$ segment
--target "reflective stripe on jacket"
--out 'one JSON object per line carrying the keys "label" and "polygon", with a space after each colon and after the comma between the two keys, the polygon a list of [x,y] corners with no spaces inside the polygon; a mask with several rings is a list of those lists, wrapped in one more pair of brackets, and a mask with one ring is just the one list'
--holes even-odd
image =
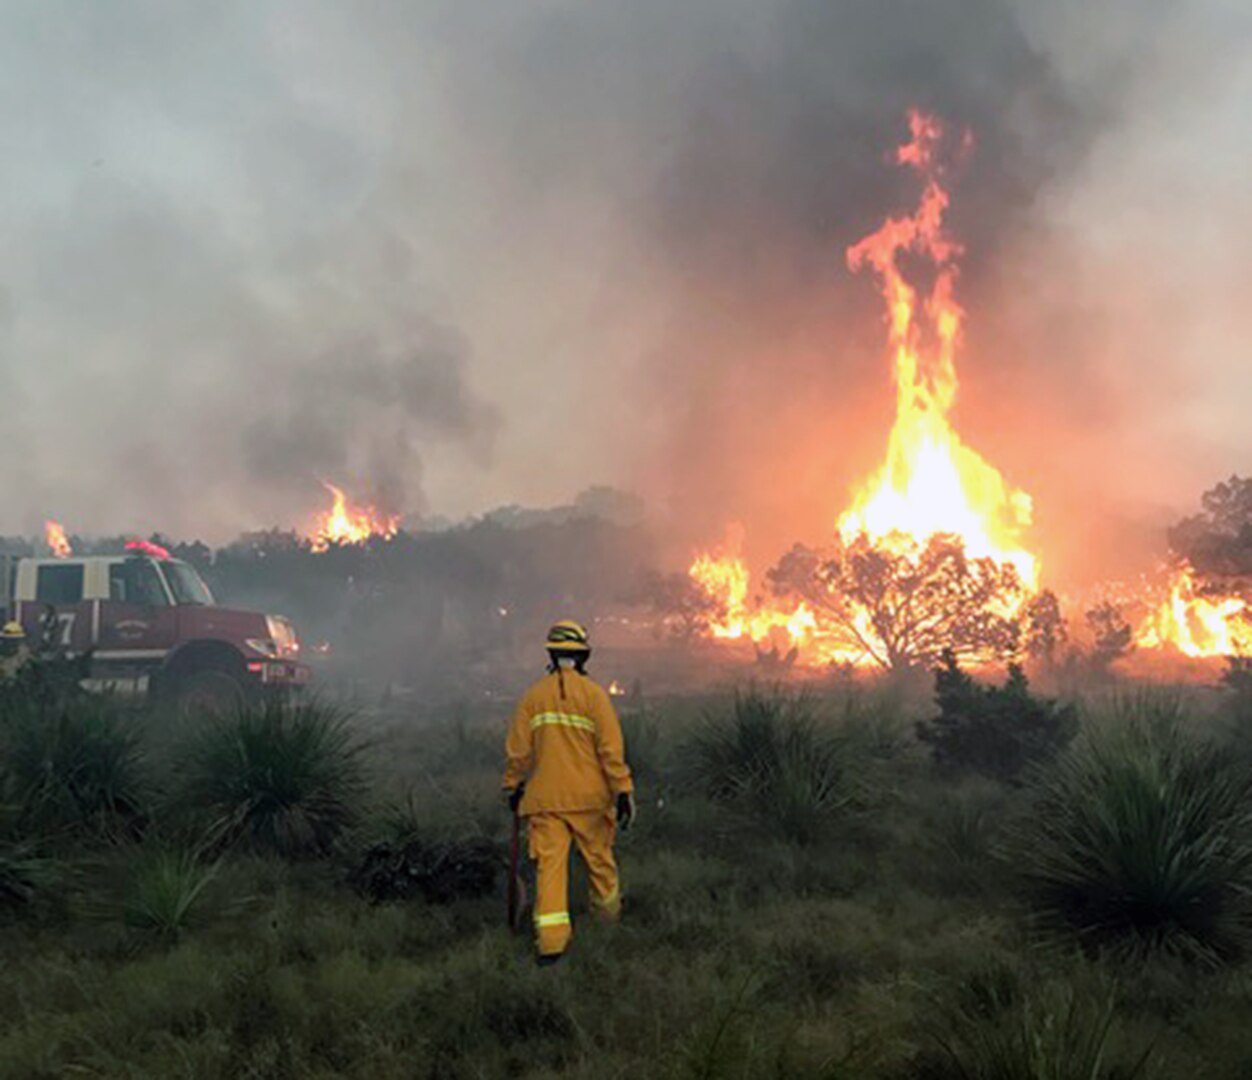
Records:
{"label": "reflective stripe on jacket", "polygon": [[511,790],[526,779],[527,787],[519,812],[524,815],[546,812],[601,810],[610,808],[618,794],[634,790],[631,774],[625,760],[624,742],[618,718],[606,691],[590,678],[568,669],[545,676],[526,692],[512,718],[506,744],[507,764],[503,781],[504,789]]}

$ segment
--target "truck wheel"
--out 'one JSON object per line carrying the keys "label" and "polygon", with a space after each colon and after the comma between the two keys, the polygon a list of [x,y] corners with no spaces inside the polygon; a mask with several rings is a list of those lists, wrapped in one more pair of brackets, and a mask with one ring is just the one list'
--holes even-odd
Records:
{"label": "truck wheel", "polygon": [[227,715],[241,706],[245,699],[244,690],[234,678],[224,672],[212,670],[205,670],[193,673],[181,680],[175,691],[175,706],[177,714],[184,719],[209,714],[220,716]]}

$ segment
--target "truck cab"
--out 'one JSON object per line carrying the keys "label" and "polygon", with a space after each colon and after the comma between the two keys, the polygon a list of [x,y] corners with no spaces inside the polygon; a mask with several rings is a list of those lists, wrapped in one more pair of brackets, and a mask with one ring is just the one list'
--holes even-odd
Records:
{"label": "truck cab", "polygon": [[59,648],[72,655],[91,653],[90,687],[157,697],[173,703],[180,711],[229,708],[270,688],[295,687],[308,683],[309,669],[299,661],[299,643],[291,623],[282,616],[218,607],[209,588],[192,565],[174,558],[155,545],[138,542],[119,555],[57,558],[23,558],[17,561],[11,581],[10,616],[21,623],[33,648]]}

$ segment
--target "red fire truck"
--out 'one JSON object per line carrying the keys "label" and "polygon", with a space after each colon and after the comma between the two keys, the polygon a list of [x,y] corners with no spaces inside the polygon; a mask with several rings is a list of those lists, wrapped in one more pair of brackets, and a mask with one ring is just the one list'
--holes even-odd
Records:
{"label": "red fire truck", "polygon": [[197,570],[151,543],[136,541],[120,555],[55,558],[0,558],[0,621],[14,619],[22,623],[32,647],[60,649],[69,655],[91,654],[89,688],[160,697],[183,711],[229,707],[271,688],[300,687],[308,682],[310,669],[299,661],[299,643],[291,623],[285,617],[219,607]]}

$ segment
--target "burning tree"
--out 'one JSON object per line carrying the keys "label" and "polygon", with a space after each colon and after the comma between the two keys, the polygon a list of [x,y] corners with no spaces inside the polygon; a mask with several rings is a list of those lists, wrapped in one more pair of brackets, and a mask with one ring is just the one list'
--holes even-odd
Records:
{"label": "burning tree", "polygon": [[1023,607],[1022,644],[1026,655],[1050,667],[1058,661],[1060,652],[1069,640],[1068,627],[1061,609],[1059,599],[1051,589],[1044,589],[1032,597]]}
{"label": "burning tree", "polygon": [[1169,531],[1170,547],[1177,557],[1187,562],[1198,572],[1205,575],[1252,577],[1252,479],[1245,479],[1235,475],[1204,493],[1201,499],[1202,513],[1183,519]]}
{"label": "burning tree", "polygon": [[821,552],[797,545],[769,573],[770,586],[782,597],[801,600],[814,615],[823,647],[836,657],[866,657],[887,670],[937,663],[945,653],[974,663],[1010,659],[1017,651],[1020,631],[1017,615],[1025,593],[1015,566],[986,557],[969,558],[960,536],[936,533],[920,544],[899,536],[889,543],[875,542],[863,534]]}
{"label": "burning tree", "polygon": [[1116,603],[1106,600],[1101,602],[1086,612],[1086,621],[1093,640],[1091,660],[1097,670],[1104,671],[1115,661],[1127,655],[1134,647],[1134,634],[1131,626]]}
{"label": "burning tree", "polygon": [[[872,662],[890,668],[937,661],[945,649],[974,662],[1007,658],[1017,650],[1023,604],[1036,587],[1039,565],[1022,540],[1033,510],[1029,495],[1007,483],[995,467],[961,440],[950,419],[958,387],[956,360],[965,314],[955,296],[961,245],[947,232],[949,154],[954,147],[958,163],[973,144],[968,131],[953,140],[938,119],[915,110],[908,115],[910,139],[896,150],[896,163],[913,171],[922,181],[921,197],[913,212],[891,217],[845,252],[849,270],[872,272],[883,301],[897,407],[882,466],[856,491],[849,509],[839,519],[835,546],[821,552],[798,546],[769,575],[776,596],[801,601],[794,609],[747,604],[747,568],[734,554],[697,557],[690,575],[712,595],[725,599],[729,617],[711,630],[716,637],[759,640],[782,631],[822,659],[853,663]],[[1059,621],[1048,632],[1055,640]]]}
{"label": "burning tree", "polygon": [[647,575],[639,595],[661,619],[668,635],[678,642],[689,642],[709,633],[711,627],[725,622],[729,616],[727,604],[709,592],[689,576],[681,573]]}
{"label": "burning tree", "polygon": [[1169,533],[1170,546],[1175,558],[1165,597],[1151,610],[1135,631],[1135,644],[1149,648],[1169,647],[1192,658],[1243,655],[1252,650],[1252,547],[1252,481],[1233,476],[1227,481],[1216,485],[1202,496],[1202,512],[1178,523]]}
{"label": "burning tree", "polygon": [[311,543],[314,552],[325,552],[332,546],[348,544],[362,544],[373,538],[393,539],[399,530],[399,516],[382,512],[371,505],[356,506],[350,503],[343,490],[332,484],[323,481],[323,485],[332,498],[332,508],[319,515]]}

